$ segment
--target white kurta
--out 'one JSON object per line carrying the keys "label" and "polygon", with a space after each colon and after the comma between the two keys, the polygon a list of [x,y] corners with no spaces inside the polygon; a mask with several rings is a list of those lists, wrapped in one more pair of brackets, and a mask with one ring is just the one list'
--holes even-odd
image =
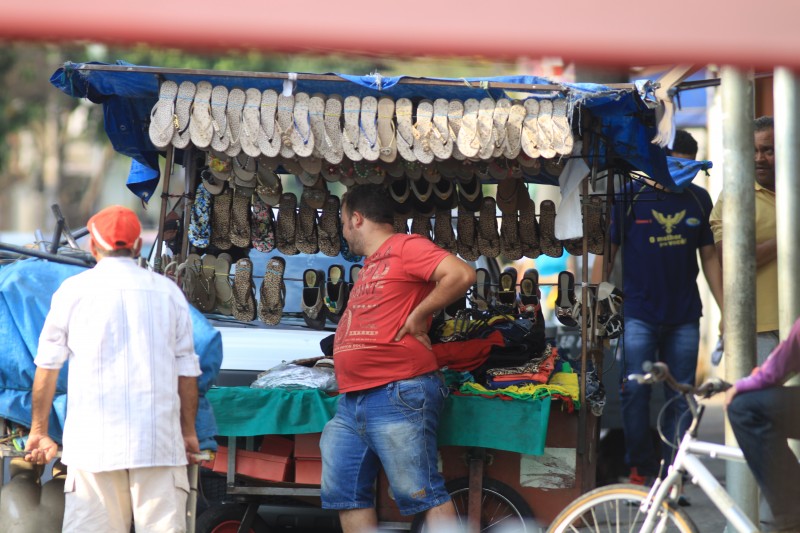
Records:
{"label": "white kurta", "polygon": [[140,268],[133,259],[108,257],[103,259],[92,269],[65,280],[53,296],[50,310],[41,333],[35,364],[41,368],[58,369],[69,359],[67,415],[64,431],[62,461],[69,466],[91,472],[141,467],[182,465],[187,463],[180,423],[180,400],[178,394],[178,376],[200,376],[199,360],[194,350],[192,327],[187,301],[177,285],[165,277]]}

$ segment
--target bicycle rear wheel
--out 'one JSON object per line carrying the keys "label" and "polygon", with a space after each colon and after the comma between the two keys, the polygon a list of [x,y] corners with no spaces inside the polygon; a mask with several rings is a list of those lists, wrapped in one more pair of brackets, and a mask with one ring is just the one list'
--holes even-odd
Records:
{"label": "bicycle rear wheel", "polygon": [[[648,488],[627,484],[617,484],[598,488],[580,497],[567,506],[555,519],[551,524],[548,533],[574,533],[588,531],[595,533],[625,531],[638,532],[647,517],[640,509],[640,505],[648,496]],[[696,526],[684,512],[667,502],[663,502],[659,510],[656,530],[665,533],[697,533]]]}

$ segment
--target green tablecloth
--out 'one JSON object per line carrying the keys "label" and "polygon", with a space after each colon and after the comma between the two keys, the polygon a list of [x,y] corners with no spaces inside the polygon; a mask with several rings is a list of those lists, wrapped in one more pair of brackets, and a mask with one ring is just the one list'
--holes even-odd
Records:
{"label": "green tablecloth", "polygon": [[[439,445],[472,446],[505,450],[531,455],[543,455],[551,402],[549,397],[533,401],[509,401],[493,398],[451,395],[447,400],[440,424]],[[269,434],[296,434],[321,432],[326,422],[334,416],[338,399],[316,389],[289,390],[285,389],[253,389],[246,387],[223,387],[209,389],[207,397],[214,411],[219,435],[241,437]]]}

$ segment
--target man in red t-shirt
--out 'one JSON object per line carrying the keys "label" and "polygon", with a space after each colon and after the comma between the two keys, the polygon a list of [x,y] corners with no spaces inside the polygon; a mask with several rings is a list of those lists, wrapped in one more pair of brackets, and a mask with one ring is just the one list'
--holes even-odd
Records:
{"label": "man in red t-shirt", "polygon": [[387,189],[380,185],[360,185],[349,190],[342,199],[341,216],[344,236],[352,252],[367,257],[338,326],[334,346],[335,369],[341,395],[336,416],[326,425],[321,442],[323,466],[322,485],[323,508],[338,509],[344,533],[372,531],[377,525],[374,496],[374,485],[379,468],[383,466],[400,512],[406,515],[426,512],[428,524],[455,519],[454,509],[437,466],[437,433],[439,417],[447,394],[428,335],[433,313],[460,298],[475,281],[475,272],[469,265],[421,236],[394,233],[392,201]]}

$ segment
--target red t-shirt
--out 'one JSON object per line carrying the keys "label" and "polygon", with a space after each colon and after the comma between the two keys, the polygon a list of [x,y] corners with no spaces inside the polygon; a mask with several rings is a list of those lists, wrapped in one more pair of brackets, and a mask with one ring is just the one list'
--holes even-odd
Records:
{"label": "red t-shirt", "polygon": [[410,314],[436,285],[429,280],[436,267],[450,254],[420,235],[394,234],[373,254],[367,258],[349,297],[347,306],[338,324],[334,345],[335,371],[340,392],[357,391],[420,375],[439,369],[434,353],[412,336],[407,335],[398,342],[393,339]]}

